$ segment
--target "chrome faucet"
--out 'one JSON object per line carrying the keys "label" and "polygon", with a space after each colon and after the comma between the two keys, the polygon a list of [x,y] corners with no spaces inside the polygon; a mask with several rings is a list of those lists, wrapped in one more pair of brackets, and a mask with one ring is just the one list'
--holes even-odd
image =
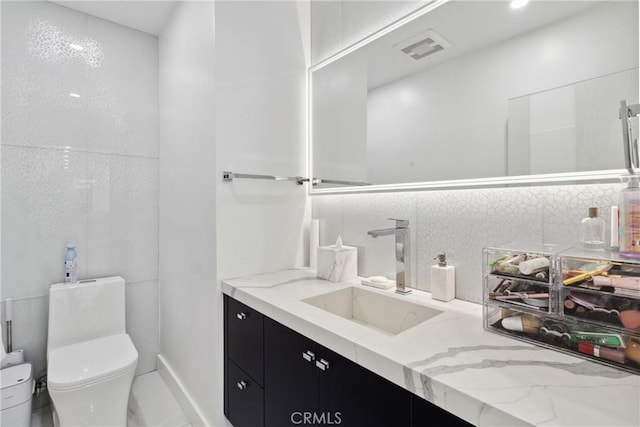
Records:
{"label": "chrome faucet", "polygon": [[389,218],[396,222],[395,227],[391,228],[374,230],[368,231],[368,235],[376,238],[380,236],[395,235],[396,276],[396,293],[403,294],[407,294],[411,293],[411,289],[406,288],[410,285],[411,280],[410,271],[410,246],[409,221],[405,220]]}

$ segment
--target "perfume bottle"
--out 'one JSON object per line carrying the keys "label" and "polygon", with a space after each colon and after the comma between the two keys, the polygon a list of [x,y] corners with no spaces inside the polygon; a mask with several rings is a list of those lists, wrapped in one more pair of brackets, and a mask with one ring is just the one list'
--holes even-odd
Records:
{"label": "perfume bottle", "polygon": [[636,174],[628,177],[623,177],[623,179],[628,179],[626,188],[621,191],[619,211],[619,251],[621,257],[640,260],[640,187],[639,183],[640,179]]}
{"label": "perfume bottle", "polygon": [[580,228],[580,242],[583,248],[590,250],[604,250],[605,224],[604,220],[598,217],[598,207],[590,207],[588,210],[588,217],[582,220]]}

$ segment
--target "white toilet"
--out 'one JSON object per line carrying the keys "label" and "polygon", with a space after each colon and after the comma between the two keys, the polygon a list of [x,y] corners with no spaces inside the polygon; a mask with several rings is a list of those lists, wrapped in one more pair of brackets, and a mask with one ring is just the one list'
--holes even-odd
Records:
{"label": "white toilet", "polygon": [[55,284],[50,287],[47,359],[48,370],[47,387],[52,401],[54,426],[126,426],[128,398],[139,354],[125,331],[125,281],[120,277],[108,277],[71,284]]}

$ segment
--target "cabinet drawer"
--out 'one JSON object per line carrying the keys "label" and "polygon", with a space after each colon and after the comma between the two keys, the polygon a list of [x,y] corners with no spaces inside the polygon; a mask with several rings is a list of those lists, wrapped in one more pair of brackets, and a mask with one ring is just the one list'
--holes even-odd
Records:
{"label": "cabinet drawer", "polygon": [[263,385],[263,315],[243,304],[229,297],[227,311],[227,319],[228,337],[227,341],[228,349],[228,357],[257,382],[258,384]]}
{"label": "cabinet drawer", "polygon": [[234,427],[262,427],[264,424],[264,392],[262,387],[236,365],[232,362],[228,360],[228,375],[227,379],[228,401],[228,412],[227,417]]}

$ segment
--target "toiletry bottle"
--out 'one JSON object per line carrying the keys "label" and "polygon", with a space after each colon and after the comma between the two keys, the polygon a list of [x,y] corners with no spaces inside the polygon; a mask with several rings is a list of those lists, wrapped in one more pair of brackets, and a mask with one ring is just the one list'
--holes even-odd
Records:
{"label": "toiletry bottle", "polygon": [[433,259],[438,261],[437,265],[433,265],[431,268],[431,295],[433,299],[443,301],[449,301],[455,298],[455,267],[447,264],[445,253],[440,253]]}
{"label": "toiletry bottle", "polygon": [[636,259],[640,259],[640,199],[639,176],[632,175],[628,177],[627,187],[621,192],[619,208],[619,253],[621,257]]}
{"label": "toiletry bottle", "polygon": [[77,254],[74,243],[66,243],[65,262],[65,283],[73,283],[77,282],[77,264],[76,257],[77,259]]}
{"label": "toiletry bottle", "polygon": [[610,250],[613,252],[619,252],[619,210],[617,205],[610,208]]}
{"label": "toiletry bottle", "polygon": [[588,216],[582,220],[580,228],[580,242],[583,248],[590,250],[604,250],[604,241],[605,223],[603,219],[598,217],[598,207],[590,207],[588,210]]}

